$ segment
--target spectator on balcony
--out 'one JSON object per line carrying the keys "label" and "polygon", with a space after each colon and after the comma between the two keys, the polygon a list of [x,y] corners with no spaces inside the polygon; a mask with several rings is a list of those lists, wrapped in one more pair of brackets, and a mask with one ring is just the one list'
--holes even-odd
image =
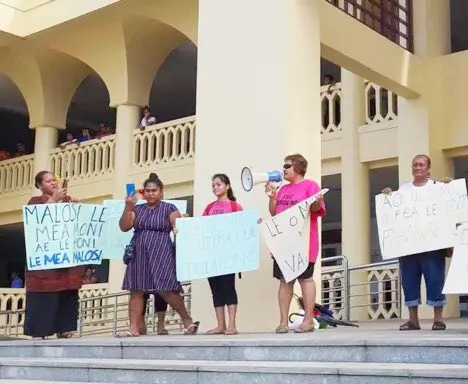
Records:
{"label": "spectator on balcony", "polygon": [[333,91],[333,89],[336,84],[336,82],[334,78],[331,74],[326,74],[324,77],[323,85],[326,86],[328,86],[327,93],[331,94]]}
{"label": "spectator on balcony", "polygon": [[21,141],[18,141],[16,144],[16,151],[13,155],[14,158],[24,156],[28,154],[26,150],[25,144]]}
{"label": "spectator on balcony", "polygon": [[83,280],[83,285],[91,284],[95,284],[99,282],[97,277],[96,274],[95,269],[91,267],[87,267],[85,271],[84,277]]}
{"label": "spectator on balcony", "polygon": [[188,313],[181,295],[182,287],[176,276],[175,249],[170,234],[174,229],[176,219],[182,217],[180,213],[174,205],[162,201],[163,195],[163,184],[156,174],[152,173],[143,185],[144,190],[143,197],[147,203],[136,205],[136,196],[127,196],[125,209],[119,223],[122,231],[126,232],[133,228],[135,232],[131,242],[131,249],[126,249],[126,259],[127,267],[123,283],[123,289],[131,292],[129,305],[130,319],[130,327],[128,331],[116,334],[117,337],[138,337],[144,331],[144,319],[143,314],[145,293],[157,293],[178,313],[182,320],[185,334],[197,334],[199,322],[194,322]]}
{"label": "spectator on balcony", "polygon": [[83,128],[82,131],[82,136],[78,138],[78,143],[80,143],[88,141],[93,139],[93,138],[90,132],[89,128]]}
{"label": "spectator on balcony", "polygon": [[78,142],[78,138],[77,140],[71,132],[68,132],[66,136],[66,141],[65,141],[61,144],[60,145],[60,149],[64,149],[69,145],[73,144],[77,144]]}
{"label": "spectator on balcony", "polygon": [[[434,311],[434,319],[432,330],[436,331],[445,330],[446,326],[443,320],[443,308],[446,304],[446,299],[444,294],[442,293],[445,280],[445,263],[446,249],[442,249],[405,256],[399,259],[401,279],[405,298],[405,304],[409,310],[409,320],[399,327],[401,331],[420,330],[420,325],[418,313],[418,308],[421,303],[421,280],[423,275],[425,279],[427,294],[427,305],[433,307]],[[413,181],[407,184],[400,186],[399,190],[408,190],[420,188],[422,189],[430,187],[431,184],[436,184],[436,181],[430,179],[431,165],[431,161],[429,157],[425,155],[417,155],[412,162],[412,167]],[[387,194],[392,194],[392,189],[388,187],[381,192]],[[445,179],[444,182],[449,182],[451,179]]]}
{"label": "spectator on balcony", "polygon": [[[69,338],[75,336],[72,332],[77,330],[79,290],[82,286],[84,267],[72,267],[59,269],[26,271],[26,315],[24,329],[24,334],[40,340],[55,333],[58,338]],[[78,201],[67,195],[67,190],[61,187],[50,171],[41,171],[35,177],[35,186],[42,191],[41,196],[34,197],[29,200],[28,204],[32,205],[39,204],[53,204]]]}
{"label": "spectator on balcony", "polygon": [[143,112],[143,116],[140,125],[140,129],[143,130],[148,126],[150,126],[156,124],[156,118],[153,116],[152,115],[150,110],[148,106],[145,106]]}
{"label": "spectator on balcony", "polygon": [[13,272],[11,275],[11,288],[24,288],[23,280],[22,280],[17,272]]}
{"label": "spectator on balcony", "polygon": [[[269,198],[269,212],[274,216],[320,192],[320,186],[314,181],[304,179],[308,164],[307,160],[300,154],[295,154],[286,157],[283,165],[284,179],[290,183],[283,186],[278,192],[273,184],[267,183],[264,190]],[[320,195],[315,202],[310,205],[310,248],[307,268],[297,279],[300,284],[305,307],[305,315],[302,325],[294,331],[298,333],[304,333],[313,332],[314,328],[313,317],[316,299],[316,285],[313,279],[314,267],[318,254],[319,247],[318,224],[318,219],[327,213],[323,199]],[[283,334],[289,332],[289,310],[293,295],[295,280],[287,283],[278,264],[274,260],[273,267],[273,277],[280,281],[278,295],[280,314],[280,324],[276,329],[276,333]]]}
{"label": "spectator on balcony", "polygon": [[108,124],[104,123],[103,123],[101,124],[100,125],[100,130],[97,136],[96,135],[96,139],[100,139],[107,136],[114,134],[113,130],[112,129]]}

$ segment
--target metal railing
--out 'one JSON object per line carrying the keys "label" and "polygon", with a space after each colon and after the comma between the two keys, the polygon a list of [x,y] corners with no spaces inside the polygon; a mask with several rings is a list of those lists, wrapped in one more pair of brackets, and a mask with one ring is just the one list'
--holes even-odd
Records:
{"label": "metal railing", "polygon": [[[332,310],[336,318],[346,320],[355,320],[357,311],[367,309],[365,318],[371,320],[397,318],[401,318],[401,287],[399,275],[399,263],[394,261],[386,261],[358,266],[350,267],[346,255],[322,259],[322,304]],[[357,276],[360,272],[362,276]],[[360,318],[365,317],[361,314]]]}
{"label": "metal railing", "polygon": [[[130,296],[130,292],[119,292],[121,293],[108,294],[100,296],[87,298],[83,298],[79,300],[79,310],[77,322],[77,332],[80,336],[99,335],[107,334],[114,335],[118,332],[124,330],[128,330],[129,325],[128,306]],[[17,338],[23,336],[23,328],[25,313],[25,309],[0,311],[0,316],[7,316],[6,326],[0,327],[0,332],[4,335]],[[157,329],[157,318],[154,308],[154,297],[152,294],[148,300],[145,318],[148,333],[156,333]],[[167,330],[176,330],[180,331],[184,328],[180,318],[171,307],[166,313],[165,324]],[[183,284],[184,293],[181,294],[189,314],[191,309],[190,303],[191,287],[189,283]]]}

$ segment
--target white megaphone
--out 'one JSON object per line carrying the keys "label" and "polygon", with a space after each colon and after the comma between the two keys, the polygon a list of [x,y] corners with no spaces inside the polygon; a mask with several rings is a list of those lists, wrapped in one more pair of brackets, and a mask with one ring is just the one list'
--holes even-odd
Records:
{"label": "white megaphone", "polygon": [[241,182],[243,187],[245,191],[252,191],[253,186],[261,183],[265,183],[269,182],[277,184],[281,184],[283,180],[283,172],[278,171],[264,172],[253,172],[251,168],[247,167],[243,167],[241,174]]}

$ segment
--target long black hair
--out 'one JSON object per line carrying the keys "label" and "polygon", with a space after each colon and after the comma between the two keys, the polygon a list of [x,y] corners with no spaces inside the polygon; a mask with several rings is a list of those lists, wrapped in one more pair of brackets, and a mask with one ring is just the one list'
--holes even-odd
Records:
{"label": "long black hair", "polygon": [[145,180],[143,184],[143,188],[147,189],[146,188],[149,183],[155,183],[162,192],[164,185],[163,183],[156,173],[150,173],[149,177]]}
{"label": "long black hair", "polygon": [[227,196],[230,201],[236,201],[236,198],[233,191],[229,177],[225,174],[216,174],[212,177],[212,181],[215,181],[213,180],[218,179],[225,184],[229,186],[229,187],[227,190]]}

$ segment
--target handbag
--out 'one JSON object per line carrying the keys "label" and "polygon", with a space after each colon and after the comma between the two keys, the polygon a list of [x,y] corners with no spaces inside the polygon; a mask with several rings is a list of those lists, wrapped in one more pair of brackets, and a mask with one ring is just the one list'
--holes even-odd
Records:
{"label": "handbag", "polygon": [[137,232],[135,232],[130,242],[125,248],[123,257],[123,261],[126,266],[129,262],[135,258],[136,252],[136,242]]}

